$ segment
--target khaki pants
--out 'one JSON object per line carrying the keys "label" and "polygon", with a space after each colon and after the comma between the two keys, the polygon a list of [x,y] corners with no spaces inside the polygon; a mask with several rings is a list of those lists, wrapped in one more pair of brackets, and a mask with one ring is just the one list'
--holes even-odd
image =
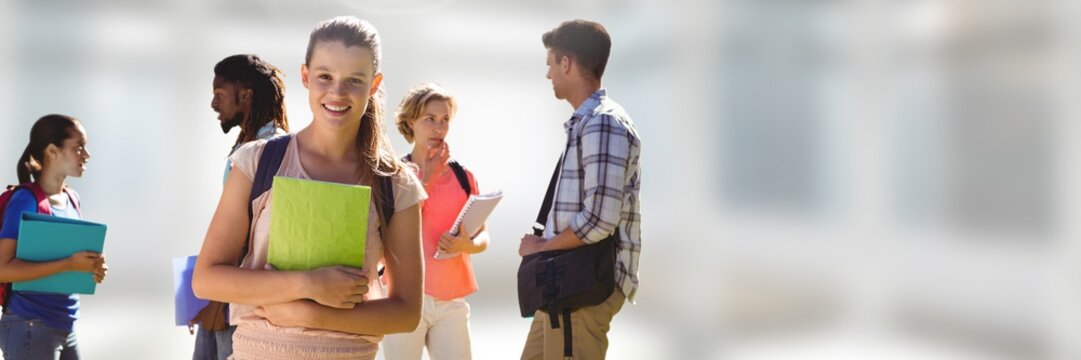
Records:
{"label": "khaki pants", "polygon": [[[625,301],[625,296],[620,288],[616,287],[615,291],[604,303],[594,306],[581,308],[571,313],[572,332],[572,351],[574,359],[604,359],[608,345],[607,334],[610,328],[610,323],[613,318],[621,309]],[[552,329],[549,319],[549,314],[543,311],[536,311],[521,358],[522,360],[551,359],[563,359],[564,351],[564,328],[561,314],[551,314],[559,317],[561,326],[557,329]]]}

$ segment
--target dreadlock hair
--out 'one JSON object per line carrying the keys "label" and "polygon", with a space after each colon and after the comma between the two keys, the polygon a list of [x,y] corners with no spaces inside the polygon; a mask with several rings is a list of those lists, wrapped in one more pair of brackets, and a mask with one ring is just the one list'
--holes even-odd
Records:
{"label": "dreadlock hair", "polygon": [[215,65],[214,71],[216,76],[241,88],[252,90],[252,106],[248,117],[240,124],[241,130],[235,145],[241,144],[255,140],[259,129],[272,121],[274,126],[289,131],[284,99],[285,95],[284,84],[282,80],[282,71],[253,54],[239,54],[225,58]]}

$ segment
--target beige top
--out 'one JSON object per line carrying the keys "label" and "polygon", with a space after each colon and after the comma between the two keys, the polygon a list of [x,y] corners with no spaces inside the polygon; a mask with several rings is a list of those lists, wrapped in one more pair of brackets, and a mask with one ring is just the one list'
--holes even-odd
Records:
{"label": "beige top", "polygon": [[[252,202],[253,220],[250,230],[252,237],[250,247],[242,262],[240,267],[246,269],[267,270],[267,254],[272,201],[271,191],[267,191]],[[234,325],[254,325],[258,327],[289,333],[322,336],[364,339],[375,343],[381,340],[382,336],[364,336],[319,329],[293,328],[285,328],[272,325],[264,318],[258,316],[253,313],[254,306],[246,304],[230,304],[231,308],[230,322]],[[426,199],[427,195],[412,171],[403,171],[392,177],[393,186],[395,212],[409,208]],[[265,139],[246,143],[230,156],[233,166],[250,179],[254,177],[260,156],[267,142]],[[378,264],[383,258],[383,244],[378,227],[378,219],[376,211],[369,211],[368,228],[364,264]],[[295,136],[288,145],[280,167],[276,175],[304,179],[311,179],[301,163]],[[371,281],[367,299],[380,299],[388,296],[379,281]],[[368,275],[371,280],[379,279],[376,266],[368,266]],[[377,209],[373,197],[368,209]]]}

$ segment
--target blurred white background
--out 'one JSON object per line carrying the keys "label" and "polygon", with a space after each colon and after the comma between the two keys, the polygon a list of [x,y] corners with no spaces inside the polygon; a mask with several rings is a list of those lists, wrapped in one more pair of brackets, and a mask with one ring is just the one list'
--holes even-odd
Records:
{"label": "blurred white background", "polygon": [[[605,0],[575,1],[178,0],[172,1],[0,1],[0,163],[4,182],[15,183],[14,163],[25,145],[32,122],[49,112],[73,115],[86,125],[93,157],[83,178],[70,181],[83,195],[87,219],[109,224],[106,248],[111,272],[96,295],[83,297],[83,317],[76,326],[86,359],[187,359],[195,339],[173,323],[171,258],[197,253],[220,192],[224,158],[237,133],[223,135],[209,106],[213,64],[228,55],[254,52],[286,72],[287,106],[294,131],[308,124],[311,117],[299,76],[308,34],[316,22],[337,15],[357,15],[372,22],[383,36],[389,126],[394,108],[409,85],[427,80],[442,83],[457,96],[461,107],[448,139],[454,155],[474,171],[483,190],[501,188],[508,195],[489,223],[493,239],[489,251],[473,257],[481,290],[471,297],[474,353],[477,359],[517,359],[530,321],[517,316],[515,277],[518,239],[531,223],[563,141],[562,123],[574,109],[552,97],[540,35],[565,20],[583,18],[603,22],[614,40],[604,84],[633,117],[643,137],[643,247],[638,305],[627,305],[613,322],[609,359],[1077,359],[1081,353],[1081,225],[1081,185],[1079,108],[1079,3],[1061,0]],[[387,128],[399,153],[410,148],[391,126]]]}

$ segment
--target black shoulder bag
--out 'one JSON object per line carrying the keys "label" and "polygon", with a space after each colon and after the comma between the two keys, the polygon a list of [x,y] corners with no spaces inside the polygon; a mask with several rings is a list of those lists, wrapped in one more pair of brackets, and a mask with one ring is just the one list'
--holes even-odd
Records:
{"label": "black shoulder bag", "polygon": [[[617,245],[620,240],[618,227],[613,234],[599,242],[572,249],[541,252],[523,257],[518,272],[518,297],[522,317],[531,317],[537,309],[547,311],[553,329],[560,328],[559,318],[562,314],[564,326],[564,356],[572,356],[572,345],[570,313],[578,308],[602,304],[615,290],[615,260]],[[563,162],[562,156],[555,168],[533,230],[534,235],[542,236],[552,204],[556,181]]]}

